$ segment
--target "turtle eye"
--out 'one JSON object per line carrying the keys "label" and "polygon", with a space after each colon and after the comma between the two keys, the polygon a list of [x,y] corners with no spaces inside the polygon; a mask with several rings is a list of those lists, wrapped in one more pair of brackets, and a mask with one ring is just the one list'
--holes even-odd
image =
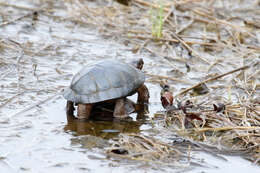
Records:
{"label": "turtle eye", "polygon": [[143,67],[143,65],[144,63],[142,58],[138,58],[140,59],[134,59],[131,63],[133,66],[141,70]]}

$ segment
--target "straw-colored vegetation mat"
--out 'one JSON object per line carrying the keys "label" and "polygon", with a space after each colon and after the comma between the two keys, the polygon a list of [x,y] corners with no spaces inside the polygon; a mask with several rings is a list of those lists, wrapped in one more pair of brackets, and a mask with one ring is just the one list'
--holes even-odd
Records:
{"label": "straw-colored vegetation mat", "polygon": [[[77,0],[64,0],[59,2],[66,7],[66,14],[60,17],[56,6],[50,8],[32,9],[24,8],[18,5],[11,5],[15,8],[32,11],[23,16],[1,23],[0,27],[16,22],[29,15],[37,17],[36,11],[56,21],[66,21],[73,22],[77,25],[84,25],[95,28],[106,38],[114,39],[127,46],[138,55],[147,54],[151,55],[151,64],[157,70],[145,69],[148,77],[147,82],[155,83],[166,82],[171,86],[174,96],[176,108],[164,113],[160,125],[171,132],[180,134],[188,138],[214,144],[221,144],[219,151],[223,151],[221,146],[230,147],[230,153],[246,153],[248,158],[258,164],[260,160],[260,54],[260,4],[258,0],[240,0],[236,1],[230,0],[163,0],[159,1],[133,0],[126,1],[122,4],[112,1],[99,0],[95,1]],[[123,157],[138,160],[157,162],[159,160],[166,163],[184,157],[188,158],[188,152],[184,155],[173,145],[169,145],[148,137],[135,135],[122,136],[115,145],[116,149],[111,149],[107,152]],[[0,49],[15,49],[19,47],[15,42],[9,43],[0,39]],[[208,86],[208,91],[201,93],[193,94],[194,89],[202,85]],[[67,40],[81,40],[78,38],[66,37]],[[9,5],[1,3],[2,7]],[[177,107],[177,100],[181,102]],[[53,1],[47,1],[50,5]],[[19,66],[19,57],[17,62]]]}
{"label": "straw-colored vegetation mat", "polygon": [[[213,144],[218,147],[219,151],[229,149],[229,151],[225,151],[225,154],[228,154],[238,150],[242,157],[245,153],[250,154],[246,157],[256,163],[259,161],[260,145],[260,121],[259,117],[260,109],[259,100],[251,100],[249,103],[246,99],[240,102],[242,103],[226,104],[224,107],[224,104],[214,105],[197,105],[190,102],[183,107],[179,110],[172,110],[167,112],[167,116],[164,120],[165,127],[179,134],[193,139],[199,141],[203,141],[207,143]],[[183,108],[186,106],[188,108]]]}
{"label": "straw-colored vegetation mat", "polygon": [[[97,27],[103,35],[117,39],[125,44],[131,43],[135,45],[132,50],[137,53],[144,51],[152,54],[158,60],[169,66],[172,70],[165,75],[147,73],[150,82],[159,82],[166,79],[173,90],[180,90],[175,95],[175,100],[189,100],[191,105],[186,108],[168,112],[164,120],[165,127],[186,136],[198,140],[230,146],[230,150],[247,151],[251,153],[251,158],[256,164],[260,159],[260,143],[259,139],[260,129],[260,90],[259,79],[260,67],[259,63],[260,43],[260,24],[259,1],[205,1],[201,0],[163,1],[151,1],[133,0],[131,1],[124,1],[128,6],[118,4],[111,1],[109,5],[102,7],[102,3],[92,6],[88,3],[67,1],[70,12],[72,18],[83,23],[90,23]],[[154,147],[148,158],[154,159],[160,157],[164,157],[165,153],[172,152],[165,146],[154,145],[142,137],[148,147]],[[145,143],[138,141],[131,142],[134,136],[129,136],[129,146],[124,142],[120,143],[131,151],[135,147],[143,150]],[[209,83],[210,91],[201,96],[193,96],[191,91],[197,87]],[[186,85],[193,85],[183,90],[174,88],[177,82]],[[199,72],[199,81],[189,75],[188,72],[195,74]],[[177,63],[186,64],[181,66]],[[229,78],[222,79],[228,75]],[[216,104],[214,109],[213,104]]]}

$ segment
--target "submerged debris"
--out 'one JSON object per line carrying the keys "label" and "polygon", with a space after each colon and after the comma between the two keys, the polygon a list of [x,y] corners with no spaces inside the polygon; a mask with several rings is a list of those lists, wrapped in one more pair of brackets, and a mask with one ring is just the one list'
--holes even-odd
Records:
{"label": "submerged debris", "polygon": [[217,112],[221,112],[225,111],[225,104],[221,103],[217,103],[219,104],[213,104],[213,110]]}
{"label": "submerged debris", "polygon": [[205,83],[202,84],[194,88],[193,89],[194,94],[196,95],[200,95],[207,94],[209,91],[209,89]]}

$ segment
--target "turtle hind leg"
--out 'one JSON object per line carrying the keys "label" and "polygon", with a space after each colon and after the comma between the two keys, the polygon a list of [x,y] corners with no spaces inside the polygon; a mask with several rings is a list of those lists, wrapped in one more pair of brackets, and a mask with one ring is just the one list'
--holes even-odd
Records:
{"label": "turtle hind leg", "polygon": [[73,113],[75,109],[74,107],[74,103],[71,101],[67,101],[66,110],[66,111],[67,116],[74,116]]}
{"label": "turtle hind leg", "polygon": [[122,99],[117,99],[115,105],[113,116],[115,118],[123,119],[128,117],[127,113],[125,109],[125,102],[124,98],[120,98]]}
{"label": "turtle hind leg", "polygon": [[77,115],[78,119],[84,120],[88,120],[90,118],[91,112],[93,105],[94,104],[78,104],[77,111]]}

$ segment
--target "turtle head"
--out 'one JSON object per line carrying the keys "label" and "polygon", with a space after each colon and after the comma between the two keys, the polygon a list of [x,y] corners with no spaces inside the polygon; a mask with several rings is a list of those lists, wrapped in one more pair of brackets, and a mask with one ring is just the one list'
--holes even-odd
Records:
{"label": "turtle head", "polygon": [[135,68],[136,66],[136,68],[141,70],[143,67],[144,62],[142,58],[137,58],[133,60],[132,59],[131,63]]}

